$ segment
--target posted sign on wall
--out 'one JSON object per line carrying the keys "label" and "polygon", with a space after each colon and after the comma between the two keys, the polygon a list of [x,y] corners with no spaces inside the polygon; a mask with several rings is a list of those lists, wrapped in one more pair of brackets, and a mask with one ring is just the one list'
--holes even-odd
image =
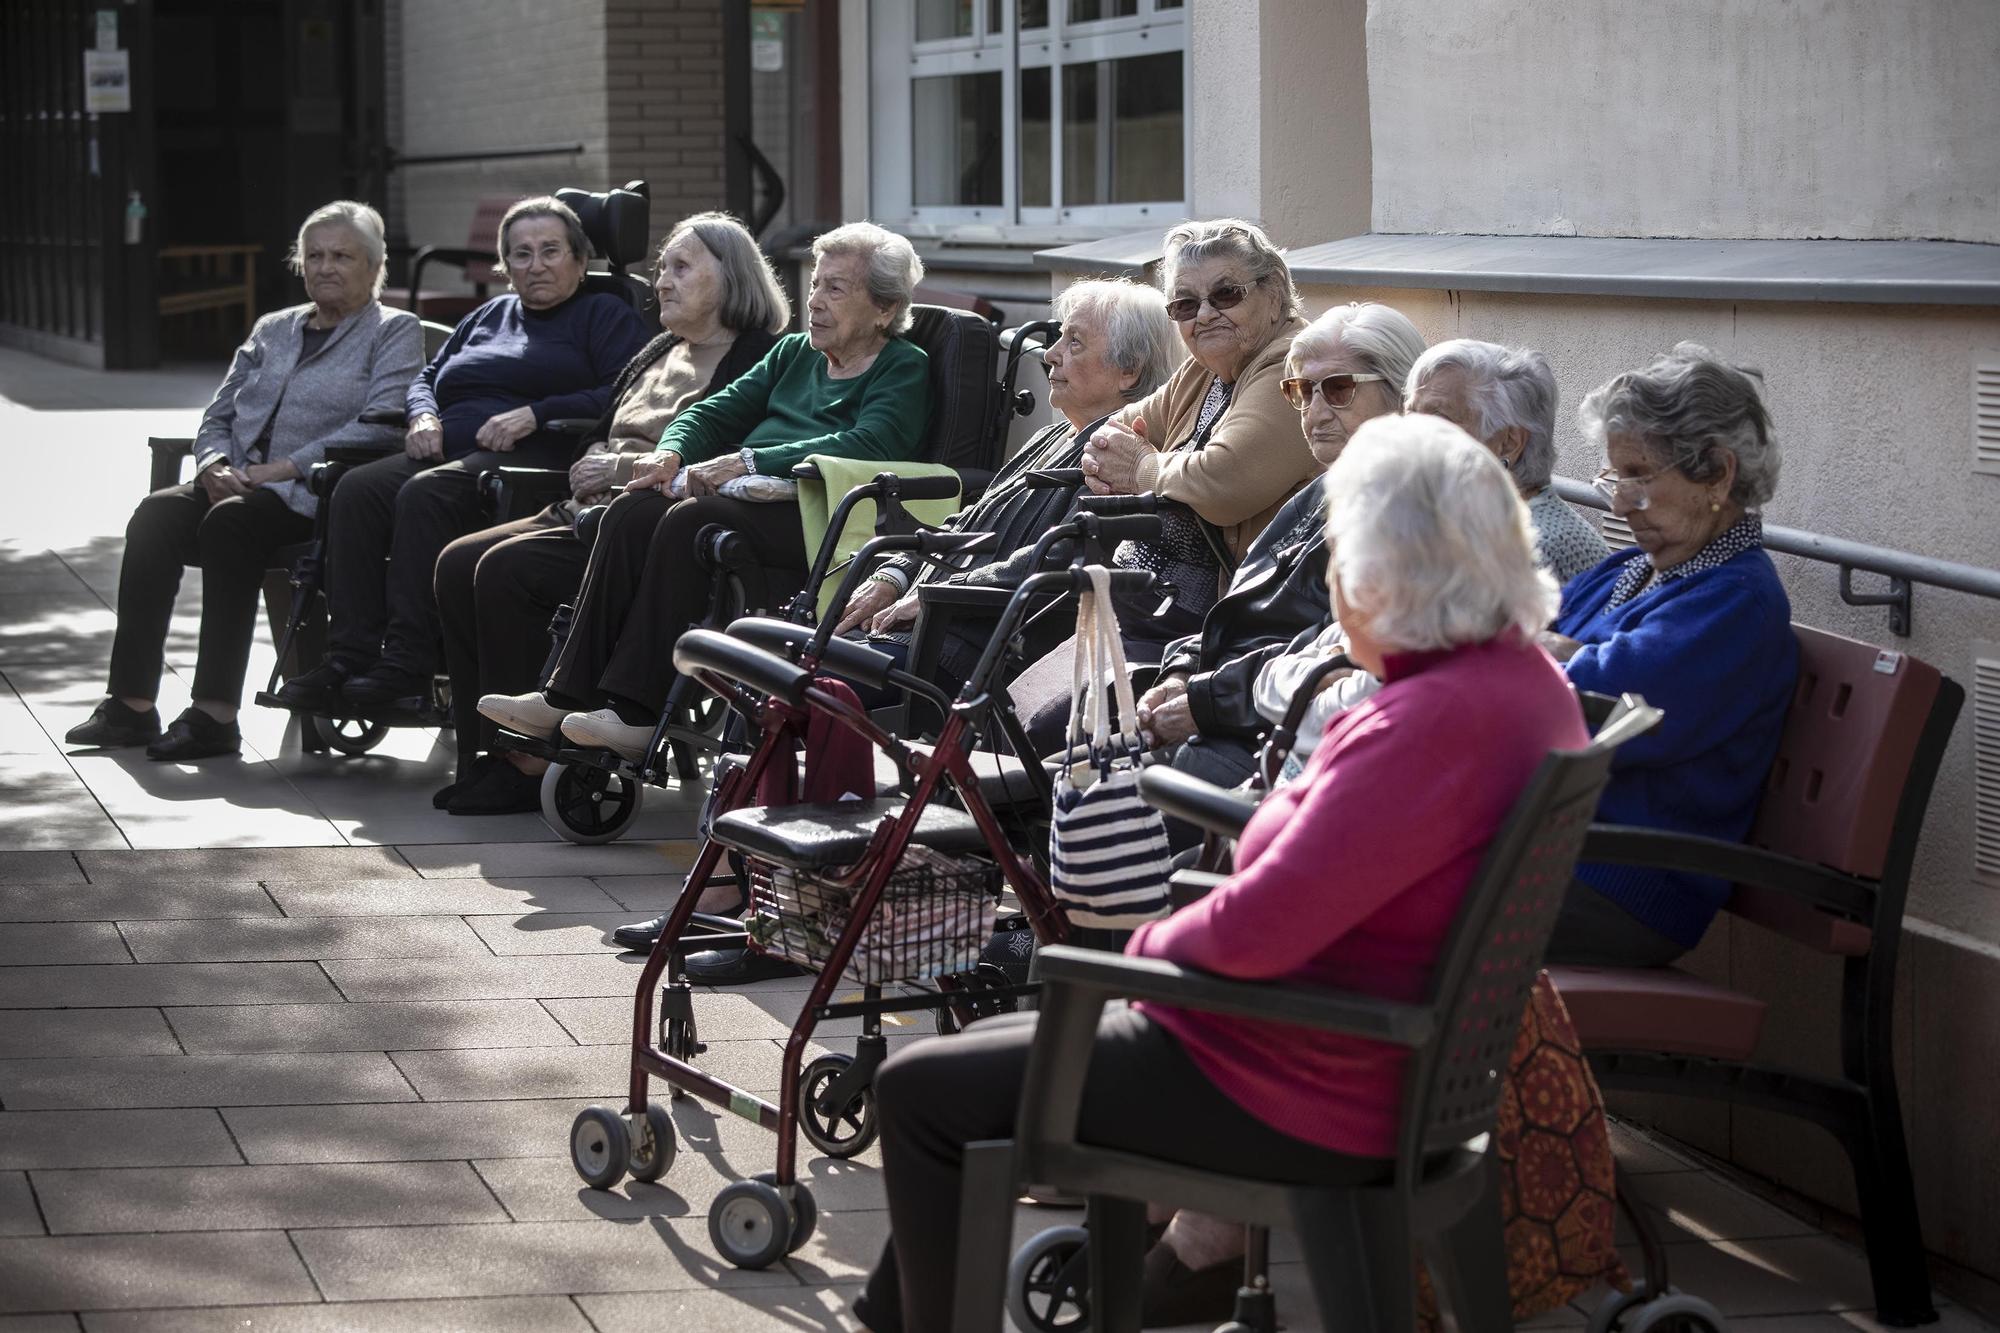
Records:
{"label": "posted sign on wall", "polygon": [[129,50],[89,50],[84,52],[84,110],[88,113],[118,113],[131,111],[131,83]]}

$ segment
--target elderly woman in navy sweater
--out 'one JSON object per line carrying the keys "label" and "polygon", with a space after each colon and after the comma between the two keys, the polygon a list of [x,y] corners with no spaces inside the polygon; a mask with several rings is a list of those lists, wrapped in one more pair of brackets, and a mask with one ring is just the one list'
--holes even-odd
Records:
{"label": "elderly woman in navy sweater", "polygon": [[331,500],[328,547],[329,653],[322,665],[286,683],[279,698],[293,708],[422,708],[440,655],[433,568],[447,543],[481,526],[476,477],[499,465],[566,468],[576,455],[576,440],[546,429],[551,420],[602,418],[617,375],[649,336],[634,306],[614,293],[582,289],[591,247],[575,212],[551,196],[520,200],[505,213],[498,232],[498,254],[513,289],[471,312],[408,389],[405,450],[346,474]]}
{"label": "elderly woman in navy sweater", "polygon": [[[1610,465],[1595,482],[1633,532],[1638,549],[1616,554],[1569,582],[1550,644],[1578,688],[1608,694],[1637,692],[1666,713],[1656,731],[1621,748],[1597,817],[1607,823],[1679,830],[1735,841],[1748,835],[1766,775],[1775,755],[1799,663],[1788,599],[1762,541],[1761,507],[1775,492],[1781,457],[1755,373],[1728,364],[1697,344],[1683,343],[1643,368],[1616,376],[1586,397],[1579,414],[1586,434],[1601,441]],[[1551,961],[1611,965],[1663,966],[1697,943],[1729,891],[1723,880],[1650,868],[1585,865],[1566,902],[1548,953]]]}
{"label": "elderly woman in navy sweater", "polygon": [[[1547,751],[1587,745],[1587,732],[1561,670],[1532,640],[1555,606],[1554,581],[1538,569],[1526,511],[1498,460],[1454,425],[1431,417],[1386,417],[1362,425],[1328,474],[1329,587],[1356,659],[1387,682],[1379,693],[1335,721],[1302,780],[1270,796],[1243,831],[1235,873],[1205,898],[1139,930],[1126,951],[1234,977],[1350,989],[1403,1001],[1420,997],[1488,843]],[[1147,1003],[1107,1010],[1098,1031],[1082,1102],[1079,1138],[1190,1164],[1281,1181],[1341,1183],[1379,1178],[1394,1153],[1406,1054],[1377,1042]],[[963,1145],[1011,1134],[1033,1028],[1032,1016],[978,1024],[955,1038],[919,1042],[888,1059],[875,1081],[892,1236],[856,1310],[876,1333],[950,1327]],[[1468,699],[1505,699],[1506,707],[1465,707]]]}

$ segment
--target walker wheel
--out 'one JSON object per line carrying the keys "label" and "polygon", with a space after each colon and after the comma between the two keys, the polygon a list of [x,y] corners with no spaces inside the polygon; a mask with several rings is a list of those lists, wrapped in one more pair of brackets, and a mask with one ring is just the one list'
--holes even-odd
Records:
{"label": "walker wheel", "polygon": [[542,814],[548,826],[566,840],[579,845],[594,845],[612,842],[630,829],[642,806],[643,786],[634,777],[584,764],[552,764],[544,774],[540,794]]}
{"label": "walker wheel", "polygon": [[1009,1267],[1006,1298],[1008,1313],[1023,1333],[1078,1333],[1089,1328],[1091,1318],[1088,1281],[1088,1231],[1079,1225],[1050,1228],[1035,1235],[1017,1251]]}
{"label": "walker wheel", "polygon": [[1629,1292],[1612,1294],[1593,1311],[1588,1326],[1589,1333],[1723,1333],[1726,1325],[1720,1313],[1709,1303],[1670,1286],[1659,1296],[1650,1296],[1645,1282],[1638,1281]]}
{"label": "walker wheel", "polygon": [[308,722],[324,746],[345,755],[358,756],[370,752],[388,735],[390,728],[387,723],[359,718],[339,718],[310,715]]}
{"label": "walker wheel", "polygon": [[[793,1201],[793,1225],[787,1245],[786,1254],[795,1253],[807,1243],[816,1231],[817,1215],[816,1201],[804,1182],[795,1182]],[[752,1179],[777,1187],[776,1172],[760,1172]]]}
{"label": "walker wheel", "polygon": [[773,1184],[763,1180],[738,1180],[719,1192],[707,1218],[710,1239],[721,1257],[736,1268],[761,1270],[785,1255],[795,1226],[794,1214]]}
{"label": "walker wheel", "polygon": [[590,1188],[604,1190],[616,1185],[625,1174],[632,1155],[632,1147],[625,1121],[615,1112],[600,1106],[592,1106],[580,1112],[573,1123],[570,1142],[572,1162],[579,1176]]}
{"label": "walker wheel", "polygon": [[657,1103],[649,1103],[643,1117],[633,1117],[629,1123],[628,1132],[630,1143],[628,1159],[629,1173],[634,1180],[645,1182],[657,1181],[671,1166],[677,1152],[677,1137],[675,1125],[666,1109]]}
{"label": "walker wheel", "polygon": [[865,1086],[852,1095],[844,1107],[828,1115],[818,1108],[820,1097],[832,1082],[852,1064],[852,1056],[828,1053],[807,1064],[799,1083],[798,1121],[800,1130],[813,1145],[830,1157],[845,1159],[861,1154],[876,1140],[879,1130],[871,1087]]}

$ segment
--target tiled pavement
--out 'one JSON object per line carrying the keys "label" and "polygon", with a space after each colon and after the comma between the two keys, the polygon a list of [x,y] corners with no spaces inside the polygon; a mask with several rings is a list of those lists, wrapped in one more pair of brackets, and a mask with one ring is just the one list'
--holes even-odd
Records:
{"label": "tiled pavement", "polygon": [[[555,842],[536,817],[456,821],[427,807],[447,763],[434,735],[405,731],[362,760],[302,755],[282,716],[248,710],[244,760],[169,768],[124,754],[68,754],[52,739],[83,715],[101,688],[123,521],[145,485],[144,435],[188,433],[219,372],[92,376],[0,349],[0,855],[0,1331],[248,1328],[278,1330],[836,1328],[887,1227],[874,1152],[848,1163],[803,1156],[823,1220],[806,1249],[762,1274],[720,1266],[702,1220],[723,1183],[769,1166],[770,1138],[746,1123],[680,1102],[682,1153],[663,1182],[598,1195],[579,1188],[563,1152],[576,1109],[621,1096],[633,961],[604,948],[608,928],[670,902],[688,858],[689,798],[653,800],[633,842],[589,850]],[[1716,1302],[1745,1331],[1868,1329],[1866,1269],[1856,1251],[1653,1138],[1621,1128],[1617,1145],[1647,1201],[1670,1219],[1676,1281]],[[800,987],[775,983],[699,999],[709,1064],[753,1088],[771,1088]],[[190,577],[177,620],[164,707],[183,705],[199,588]],[[1289,1328],[1316,1327],[1294,1251],[1280,1238],[1276,1283]],[[1022,1232],[1072,1215],[1024,1207]],[[1537,1319],[1536,1327],[1583,1326],[1575,1308]],[[1951,1307],[1941,1329],[1991,1328]]]}

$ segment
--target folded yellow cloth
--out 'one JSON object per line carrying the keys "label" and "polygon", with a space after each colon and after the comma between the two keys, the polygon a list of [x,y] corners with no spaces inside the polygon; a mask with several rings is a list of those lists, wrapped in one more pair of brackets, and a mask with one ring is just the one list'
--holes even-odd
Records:
{"label": "folded yellow cloth", "polygon": [[[819,480],[800,479],[798,494],[806,551],[816,556],[835,509],[848,492],[887,470],[901,477],[956,476],[952,469],[943,465],[910,461],[890,461],[814,455],[806,461],[818,467]],[[837,569],[875,534],[876,506],[871,498],[855,505],[839,538],[831,568]],[[960,508],[958,499],[909,501],[902,507],[926,525],[940,524]],[[843,575],[831,575],[820,590],[817,614],[824,618]]]}

